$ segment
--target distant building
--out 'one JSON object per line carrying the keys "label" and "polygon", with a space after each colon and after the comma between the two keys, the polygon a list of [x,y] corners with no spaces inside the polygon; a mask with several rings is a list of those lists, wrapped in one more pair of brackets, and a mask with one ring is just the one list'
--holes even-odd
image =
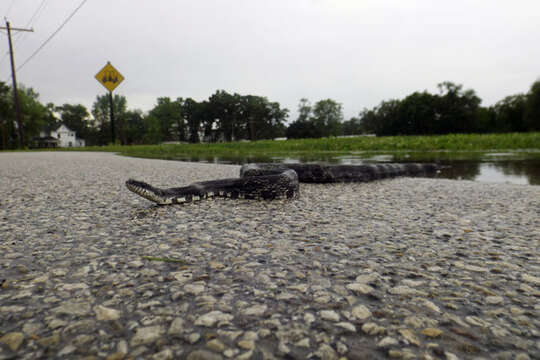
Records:
{"label": "distant building", "polygon": [[50,136],[59,140],[59,147],[85,147],[85,140],[77,138],[75,132],[71,130],[66,126],[62,124],[57,130],[51,131]]}
{"label": "distant building", "polygon": [[39,148],[62,147],[85,147],[85,140],[77,137],[75,132],[66,126],[62,124],[58,129],[52,131],[48,134],[45,132],[41,132],[39,138],[34,139],[35,146]]}
{"label": "distant building", "polygon": [[58,147],[59,143],[58,139],[54,138],[50,136],[42,136],[46,134],[43,133],[39,135],[41,136],[33,139],[33,143],[31,147],[36,148],[54,148]]}

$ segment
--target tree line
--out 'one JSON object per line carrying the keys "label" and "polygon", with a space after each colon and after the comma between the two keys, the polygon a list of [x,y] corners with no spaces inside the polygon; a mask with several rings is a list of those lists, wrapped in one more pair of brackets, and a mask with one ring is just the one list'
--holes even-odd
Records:
{"label": "tree line", "polygon": [[[126,96],[113,95],[116,141],[121,144],[154,144],[171,141],[199,143],[204,142],[271,139],[280,137],[295,138],[315,138],[344,135],[375,134],[379,136],[392,135],[423,135],[459,133],[514,132],[540,131],[540,80],[535,82],[527,93],[508,96],[490,107],[482,107],[480,99],[472,89],[464,90],[462,85],[446,82],[438,85],[439,93],[415,92],[402,99],[385,100],[373,108],[362,110],[359,115],[344,121],[342,105],[331,99],[320,100],[313,104],[306,98],[300,100],[297,118],[287,126],[289,110],[261,96],[232,94],[219,89],[206,100],[196,101],[191,98],[179,98],[159,97],[154,107],[146,113],[128,109]],[[32,139],[58,128],[62,123],[76,132],[78,137],[86,140],[86,145],[105,145],[111,143],[111,124],[109,116],[109,95],[97,95],[90,111],[82,104],[64,104],[58,107],[51,103],[43,104],[39,101],[39,95],[31,88],[21,86],[19,92],[26,146],[32,146]],[[15,119],[12,88],[0,81],[0,148],[7,149],[17,147],[17,125]]]}
{"label": "tree line", "polygon": [[531,87],[528,93],[508,96],[489,108],[480,106],[481,100],[472,89],[464,90],[462,85],[457,85],[451,82],[445,82],[438,84],[439,94],[432,94],[426,91],[422,92],[415,92],[401,100],[392,100],[384,101],[372,109],[364,109],[354,121],[358,131],[372,133],[379,135],[427,135],[457,133],[475,133],[518,132],[540,131],[540,81],[536,81]]}
{"label": "tree line", "polygon": [[[265,97],[250,95],[231,94],[222,90],[218,90],[206,100],[198,102],[192,99],[161,97],[157,99],[157,103],[146,115],[140,110],[128,110],[126,97],[121,95],[113,95],[113,107],[116,142],[123,145],[138,144],[155,144],[165,142],[186,142],[197,143],[203,141],[211,142],[224,141],[272,139],[285,135],[288,110],[280,107],[279,103],[270,101]],[[77,133],[77,137],[84,139],[87,145],[105,145],[111,143],[111,129],[109,95],[97,95],[90,111],[82,104],[65,104],[58,107],[51,103],[44,105],[39,102],[39,96],[33,89],[20,86],[19,97],[24,118],[23,123],[26,146],[32,146],[32,139],[38,137],[43,132],[48,133],[63,124]],[[12,89],[4,83],[0,83],[0,112],[1,148],[15,148],[17,144],[17,131],[15,119],[15,112],[12,105]]]}
{"label": "tree line", "polygon": [[438,84],[439,94],[433,94],[426,91],[413,93],[402,99],[385,100],[373,108],[362,110],[358,116],[343,121],[341,105],[330,99],[319,101],[312,107],[307,99],[300,100],[297,120],[290,124],[287,130],[287,138],[313,138],[342,135],[373,134],[380,136],[403,135],[441,135],[453,133],[484,133],[540,131],[540,79],[531,85],[528,93],[508,96],[489,108],[480,106],[481,100],[472,89],[464,90],[462,85],[446,82]]}

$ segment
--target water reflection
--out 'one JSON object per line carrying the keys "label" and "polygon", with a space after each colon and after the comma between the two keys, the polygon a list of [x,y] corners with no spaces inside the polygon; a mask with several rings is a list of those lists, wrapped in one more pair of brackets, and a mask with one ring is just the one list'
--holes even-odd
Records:
{"label": "water reflection", "polygon": [[479,177],[482,172],[482,163],[476,162],[466,162],[462,161],[448,162],[446,161],[441,164],[448,166],[442,170],[438,177],[451,179],[468,180],[475,180]]}
{"label": "water reflection", "polygon": [[[524,176],[509,174],[503,169],[498,169],[496,165],[488,164],[482,164],[480,174],[474,179],[482,182],[504,182],[520,184],[528,184],[532,181],[528,177]],[[504,170],[500,172],[499,170]]]}
{"label": "water reflection", "polygon": [[493,167],[504,174],[507,177],[514,179],[526,177],[529,185],[540,185],[540,161],[536,160],[537,161],[529,160],[530,161],[524,160],[526,161],[519,161],[497,162],[493,163]]}
{"label": "water reflection", "polygon": [[228,164],[242,164],[252,162],[269,162],[302,163],[314,162],[330,164],[347,164],[352,165],[359,164],[385,162],[435,162],[449,166],[436,176],[440,178],[470,180],[482,182],[540,185],[540,159],[524,159],[522,155],[518,158],[507,159],[511,153],[504,153],[505,157],[499,153],[491,153],[481,154],[474,160],[449,159],[447,154],[427,153],[416,154],[412,153],[403,153],[385,154],[353,154],[336,156],[335,154],[309,154],[296,157],[262,156],[240,156],[223,158],[210,156],[206,157],[183,157],[176,160]]}
{"label": "water reflection", "polygon": [[477,162],[465,161],[443,162],[450,167],[441,171],[440,177],[452,179],[458,179],[471,180],[483,182],[524,184],[535,185],[540,185],[540,161],[522,161]]}

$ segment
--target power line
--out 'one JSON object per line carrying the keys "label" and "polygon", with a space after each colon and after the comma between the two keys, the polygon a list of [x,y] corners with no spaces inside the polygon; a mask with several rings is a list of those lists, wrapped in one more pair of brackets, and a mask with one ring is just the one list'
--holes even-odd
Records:
{"label": "power line", "polygon": [[34,13],[28,22],[25,26],[25,27],[29,27],[34,19],[35,19],[40,10],[43,8],[46,1],[47,0],[42,0],[42,1],[35,12]]}
{"label": "power line", "polygon": [[18,66],[16,70],[18,71],[26,65],[48,42],[67,24],[76,13],[87,1],[88,0],[83,0],[79,5],[64,21],[39,47],[19,66]]}
{"label": "power line", "polygon": [[[29,20],[25,26],[25,28],[29,28],[33,21],[38,19],[43,13],[43,12],[39,13],[44,7],[46,0],[42,0],[40,4]],[[19,46],[21,41],[27,37],[25,37],[26,33],[27,32],[18,32],[12,37],[16,40],[13,41],[14,49],[17,49]],[[9,54],[8,50],[0,60],[0,67],[4,62]],[[38,12],[40,16],[36,16],[38,15]]]}
{"label": "power line", "polygon": [[[29,20],[25,26],[25,28],[29,28],[33,21],[38,19],[43,13],[43,12],[39,13],[44,7],[46,0],[42,0],[40,4]],[[19,46],[21,41],[27,37],[25,37],[26,33],[27,32],[18,32],[12,37],[15,39],[13,42],[14,49],[17,49]],[[8,58],[9,52],[8,50],[0,60],[0,66],[3,65],[4,61]],[[36,16],[38,15],[38,12],[40,16]]]}
{"label": "power line", "polygon": [[[42,1],[27,23],[24,27],[29,28],[31,24],[39,19],[43,13],[44,5],[46,1],[47,0],[42,0]],[[14,44],[16,49],[25,38],[26,33],[24,32],[20,32],[14,35],[15,39]]]}
{"label": "power line", "polygon": [[12,1],[6,12],[6,16],[5,14],[6,18],[9,14],[15,2],[15,0],[12,0]]}

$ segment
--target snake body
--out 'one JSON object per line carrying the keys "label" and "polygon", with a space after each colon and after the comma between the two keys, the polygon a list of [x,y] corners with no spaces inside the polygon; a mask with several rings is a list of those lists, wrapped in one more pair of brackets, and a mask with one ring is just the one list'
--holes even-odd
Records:
{"label": "snake body", "polygon": [[182,187],[163,189],[154,187],[144,182],[131,179],[126,182],[126,187],[132,192],[160,205],[188,203],[199,200],[216,197],[248,199],[282,199],[295,197],[299,190],[299,182],[312,183],[363,182],[398,176],[408,176],[428,174],[438,171],[439,166],[435,164],[419,164],[415,163],[393,164],[339,165],[297,164],[253,163],[243,165],[240,170],[240,178],[235,178],[198,182]]}

